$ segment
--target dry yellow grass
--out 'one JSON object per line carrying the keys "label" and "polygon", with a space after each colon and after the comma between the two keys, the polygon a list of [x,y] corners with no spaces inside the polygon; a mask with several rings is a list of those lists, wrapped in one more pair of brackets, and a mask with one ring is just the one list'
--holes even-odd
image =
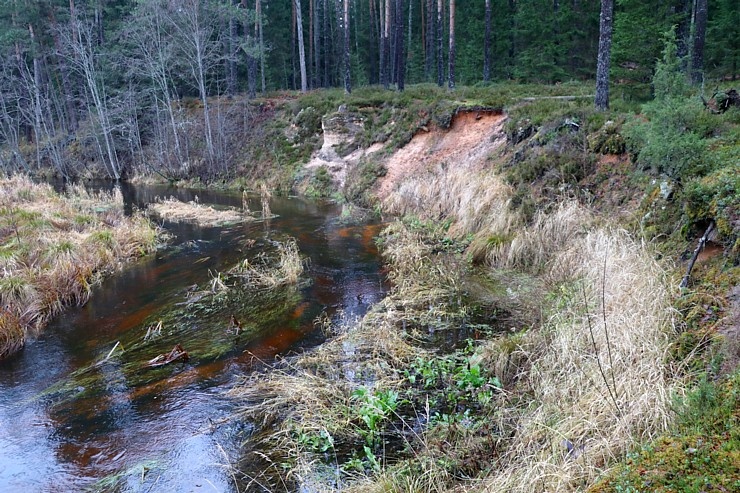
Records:
{"label": "dry yellow grass", "polygon": [[245,213],[232,209],[219,210],[212,207],[194,202],[182,202],[172,197],[149,204],[148,209],[161,218],[175,222],[188,222],[196,224],[203,227],[209,227],[227,225],[245,221],[252,220],[252,217]]}
{"label": "dry yellow grass", "polygon": [[122,262],[152,250],[157,240],[158,231],[145,217],[138,215],[128,217],[123,214],[123,200],[119,190],[109,193],[90,193],[79,187],[74,187],[65,195],[56,194],[50,186],[35,184],[23,176],[0,180],[0,303],[0,358],[21,348],[27,337],[32,336],[45,326],[49,319],[69,304],[83,304],[90,296],[91,286],[106,273],[119,268]]}
{"label": "dry yellow grass", "polygon": [[263,256],[255,263],[245,259],[233,270],[245,283],[251,286],[273,289],[284,286],[297,284],[304,270],[306,261],[300,254],[296,240],[292,238],[286,241],[277,243],[278,260],[275,266],[270,259]]}
{"label": "dry yellow grass", "polygon": [[[557,310],[541,328],[529,331],[518,338],[515,350],[497,340],[489,344],[487,358],[489,367],[502,368],[501,360],[510,360],[518,372],[499,375],[516,394],[533,396],[526,408],[510,410],[517,431],[507,445],[505,454],[487,479],[465,490],[472,491],[546,492],[555,491],[576,491],[591,483],[607,468],[633,446],[665,430],[670,420],[671,397],[682,392],[680,382],[672,378],[664,364],[673,330],[669,286],[666,275],[647,247],[631,239],[625,232],[602,229],[577,234],[570,228],[559,229],[564,223],[563,214],[569,211],[568,217],[583,217],[572,205],[566,205],[547,218],[541,217],[526,234],[522,249],[513,255],[517,262],[525,260],[525,249],[538,265],[547,264],[549,277],[560,284]],[[538,234],[542,242],[534,249]]]}
{"label": "dry yellow grass", "polygon": [[517,214],[513,214],[509,208],[509,202],[513,192],[510,186],[506,185],[500,177],[491,171],[457,163],[411,177],[396,186],[395,190],[382,203],[384,211],[397,216],[413,215],[426,220],[453,220],[449,233],[456,236],[468,234],[483,234],[487,232],[508,233],[521,222]]}

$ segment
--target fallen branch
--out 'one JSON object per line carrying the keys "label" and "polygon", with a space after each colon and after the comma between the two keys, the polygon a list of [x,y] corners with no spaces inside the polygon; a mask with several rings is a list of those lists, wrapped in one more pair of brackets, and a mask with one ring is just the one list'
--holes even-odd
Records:
{"label": "fallen branch", "polygon": [[687,288],[688,282],[691,272],[700,252],[702,251],[705,245],[709,238],[709,236],[713,230],[715,225],[714,221],[711,221],[707,229],[704,234],[699,240],[699,242],[693,254],[688,266],[687,271],[678,287],[681,288]]}
{"label": "fallen branch", "polygon": [[596,96],[592,94],[588,95],[580,95],[558,96],[551,96],[533,97],[529,97],[521,98],[522,101],[530,102],[534,101],[543,100],[563,100],[570,101],[581,98],[593,98]]}
{"label": "fallen branch", "polygon": [[189,354],[184,350],[180,344],[176,344],[170,352],[161,354],[152,359],[147,362],[146,367],[157,367],[166,365],[178,360],[187,361],[189,360]]}

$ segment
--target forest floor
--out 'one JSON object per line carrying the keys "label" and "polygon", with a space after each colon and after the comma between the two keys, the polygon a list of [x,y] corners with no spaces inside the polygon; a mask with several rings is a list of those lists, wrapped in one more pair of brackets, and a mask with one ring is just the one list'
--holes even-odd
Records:
{"label": "forest floor", "polygon": [[[361,196],[387,217],[395,217],[379,238],[393,288],[388,296],[355,325],[323,328],[331,337],[321,347],[283,362],[280,371],[256,375],[233,393],[244,401],[244,416],[265,424],[260,454],[265,453],[265,481],[281,481],[317,491],[562,491],[731,491],[739,487],[740,422],[737,325],[738,247],[737,211],[711,199],[728,192],[712,188],[734,164],[719,164],[700,185],[706,196],[698,200],[672,176],[642,169],[627,149],[630,114],[623,112],[595,113],[585,101],[535,99],[502,110],[462,104],[441,125],[422,118],[400,143],[343,162],[342,155],[351,157],[361,131],[333,126],[334,168],[327,173],[320,161],[312,160],[307,181],[331,190],[339,200]],[[696,211],[707,204],[713,204],[712,214],[725,224],[696,263],[688,288],[677,288],[689,256],[707,223]],[[734,152],[732,142],[740,123],[734,114],[712,121],[712,151]]]}

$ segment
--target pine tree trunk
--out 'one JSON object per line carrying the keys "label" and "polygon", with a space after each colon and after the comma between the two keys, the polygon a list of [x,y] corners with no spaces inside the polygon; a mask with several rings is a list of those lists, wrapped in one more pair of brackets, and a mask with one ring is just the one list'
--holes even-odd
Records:
{"label": "pine tree trunk", "polygon": [[371,0],[368,2],[370,23],[370,79],[371,83],[379,81],[378,62],[378,58],[374,52],[379,43],[378,38],[378,22],[376,14],[375,0]]}
{"label": "pine tree trunk", "polygon": [[485,0],[485,21],[484,44],[484,55],[483,78],[484,82],[489,82],[491,74],[491,19],[492,15],[491,4],[491,0]]}
{"label": "pine tree trunk", "polygon": [[295,89],[297,88],[297,81],[296,77],[297,72],[296,61],[296,49],[297,45],[296,36],[297,27],[296,16],[296,6],[295,2],[291,2],[291,62],[292,88]]}
{"label": "pine tree trunk", "polygon": [[350,37],[349,14],[349,0],[343,0],[343,43],[344,78],[344,89],[347,94],[351,94],[350,51]]}
{"label": "pine tree trunk", "polygon": [[598,110],[606,110],[609,106],[609,83],[610,61],[613,24],[614,0],[601,0],[600,29],[597,66],[596,94],[595,99],[595,105]]}
{"label": "pine tree trunk", "polygon": [[404,45],[404,31],[403,14],[404,4],[403,0],[396,0],[396,32],[395,55],[395,72],[398,91],[403,91],[405,87],[405,66]]}
{"label": "pine tree trunk", "polygon": [[309,38],[308,42],[309,52],[308,58],[310,67],[309,84],[311,88],[316,88],[315,49],[316,44],[315,41],[315,9],[314,0],[309,0]]}
{"label": "pine tree trunk", "polygon": [[444,61],[443,44],[443,21],[442,23],[444,6],[443,0],[437,0],[437,20],[436,24],[437,46],[437,83],[440,88],[444,85],[444,70],[443,65]]}
{"label": "pine tree trunk", "polygon": [[434,50],[434,13],[433,0],[426,0],[425,25],[424,35],[425,53],[425,76],[428,81],[433,80]]}
{"label": "pine tree trunk", "polygon": [[385,89],[389,89],[390,79],[390,72],[389,68],[390,64],[390,39],[391,17],[391,0],[384,0],[383,32],[381,47],[382,52],[381,59],[381,81]]}
{"label": "pine tree trunk", "polygon": [[306,66],[305,51],[303,33],[302,15],[301,8],[301,0],[294,0],[296,13],[296,22],[299,56],[299,60],[301,79],[301,92],[307,92],[307,81]]}
{"label": "pine tree trunk", "polygon": [[704,47],[707,21],[707,0],[695,0],[694,24],[692,44],[691,65],[691,80],[694,85],[702,84],[703,78]]}
{"label": "pine tree trunk", "polygon": [[322,31],[323,37],[322,41],[323,49],[323,87],[329,87],[329,63],[331,56],[329,39],[330,31],[329,19],[330,17],[328,0],[323,0],[323,27]]}
{"label": "pine tree trunk", "polygon": [[448,64],[449,68],[448,79],[448,85],[449,89],[455,89],[455,0],[450,0],[449,7],[449,43]]}
{"label": "pine tree trunk", "polygon": [[320,27],[321,23],[321,8],[320,10],[321,0],[313,0],[314,4],[314,12],[313,43],[314,47],[313,52],[313,64],[314,68],[313,73],[313,87],[321,87],[321,66],[320,62],[321,42],[321,31]]}
{"label": "pine tree trunk", "polygon": [[691,12],[692,0],[681,0],[676,7],[676,11],[678,18],[676,33],[677,57],[681,59],[682,69],[684,70],[687,68],[686,63],[687,56],[689,53],[691,18]]}

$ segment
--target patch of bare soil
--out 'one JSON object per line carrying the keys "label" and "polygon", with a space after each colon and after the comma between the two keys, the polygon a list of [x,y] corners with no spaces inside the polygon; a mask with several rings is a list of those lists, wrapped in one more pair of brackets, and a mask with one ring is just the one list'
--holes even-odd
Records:
{"label": "patch of bare soil", "polygon": [[148,210],[167,220],[177,222],[188,222],[207,227],[214,226],[221,226],[251,220],[251,216],[245,214],[236,210],[231,209],[225,210],[220,210],[194,202],[184,202],[171,198],[152,203],[148,206]]}
{"label": "patch of bare soil", "polygon": [[593,194],[593,206],[602,213],[607,213],[616,217],[622,217],[630,214],[638,208],[643,197],[643,193],[640,188],[630,182],[630,176],[634,170],[628,154],[619,155],[609,154],[600,156],[596,164],[596,169],[581,184]]}
{"label": "patch of bare soil", "polygon": [[336,150],[353,139],[362,130],[362,119],[348,113],[336,113],[334,117],[322,120],[323,143],[321,149],[312,155],[311,159],[304,167],[309,170],[315,170],[323,166],[330,173],[332,179],[340,190],[346,181],[348,167],[355,165],[364,157],[379,151],[383,148],[383,144],[376,143],[367,148],[358,148],[349,154],[341,157]]}
{"label": "patch of bare soil", "polygon": [[407,177],[442,164],[453,166],[474,163],[480,163],[496,148],[505,143],[506,138],[502,128],[506,116],[501,113],[471,111],[460,112],[455,116],[449,129],[431,128],[427,131],[422,131],[416,134],[407,145],[395,152],[386,162],[387,173],[378,183],[377,195],[381,200],[387,197],[393,189]]}

